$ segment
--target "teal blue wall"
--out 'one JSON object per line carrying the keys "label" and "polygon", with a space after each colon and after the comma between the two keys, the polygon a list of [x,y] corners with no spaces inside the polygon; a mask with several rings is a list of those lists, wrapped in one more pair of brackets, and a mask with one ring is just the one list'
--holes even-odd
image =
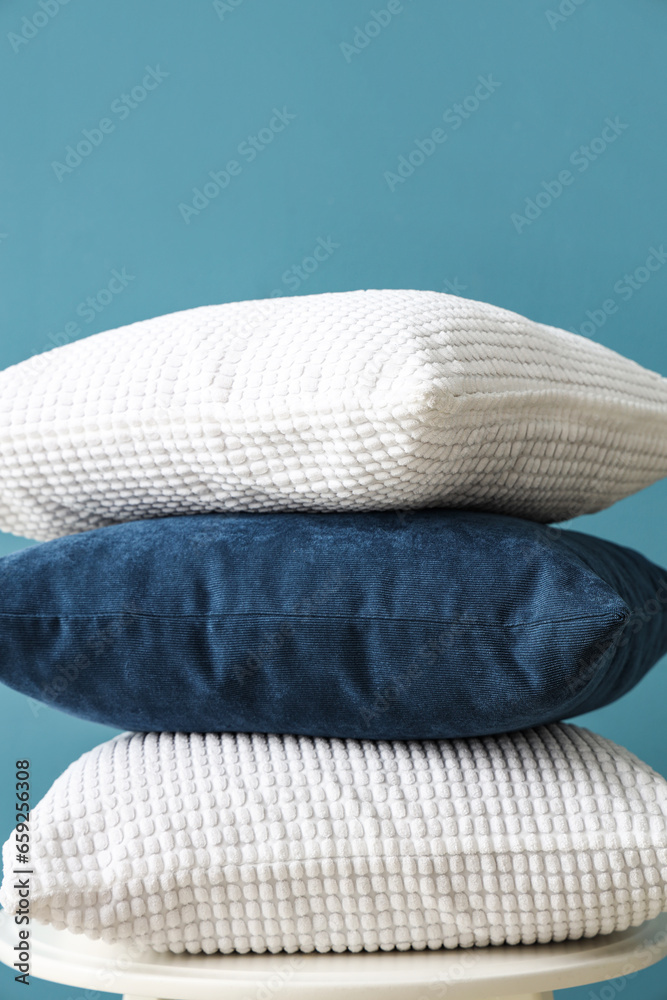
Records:
{"label": "teal blue wall", "polygon": [[[522,0],[391,0],[395,14],[371,37],[357,33],[388,0],[235,0],[212,2],[70,0],[43,24],[38,0],[0,4],[0,273],[1,277],[0,366],[10,365],[60,342],[154,315],[211,302],[364,287],[410,287],[452,291],[505,306],[547,323],[584,332],[651,368],[667,373],[667,264],[634,289],[628,281],[652,250],[667,244],[667,58],[667,6],[658,0]],[[3,689],[0,710],[0,801],[9,802],[12,761],[31,757],[37,798],[74,757],[112,733],[45,708],[35,715],[25,699]],[[667,774],[665,727],[667,680],[664,662],[623,701],[582,720]],[[664,482],[576,526],[636,548],[667,565],[667,488]],[[664,964],[621,984],[570,991],[571,1000],[664,1000],[667,969]],[[236,160],[216,197],[191,213],[194,192]],[[32,1000],[86,997],[85,992],[34,982]],[[436,129],[441,140],[411,173],[403,160]],[[247,139],[277,120],[276,107],[287,121],[253,156]],[[330,254],[310,276],[299,267],[320,239],[329,243]],[[87,129],[96,143],[80,163],[66,150],[84,139]],[[0,979],[2,1000],[24,995],[4,969]],[[127,275],[113,296],[105,294],[114,269]],[[148,66],[154,70],[144,100],[135,101]],[[469,100],[463,118],[456,108],[478,88],[482,101]],[[525,203],[546,191],[539,215]],[[27,543],[4,536],[1,553]],[[7,807],[0,816],[4,835],[11,823]],[[594,142],[607,127],[607,146]]]}

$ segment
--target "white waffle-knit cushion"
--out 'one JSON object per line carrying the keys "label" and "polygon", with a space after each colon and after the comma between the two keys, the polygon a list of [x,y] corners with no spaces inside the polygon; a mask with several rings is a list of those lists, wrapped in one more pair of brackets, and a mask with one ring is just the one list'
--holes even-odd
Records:
{"label": "white waffle-knit cushion", "polygon": [[595,343],[489,305],[434,292],[389,290],[337,293],[210,306],[168,315],[90,337],[28,360],[0,374],[0,528],[41,540],[119,521],[181,513],[265,509],[383,509],[441,505],[487,509],[548,522],[598,510],[667,474],[667,381]]}
{"label": "white waffle-knit cushion", "polygon": [[[130,939],[161,951],[323,951],[430,948],[560,940],[626,929],[658,914],[666,905],[667,853],[667,782],[625,750],[589,732],[570,725],[556,724],[506,735],[467,740],[381,743],[256,735],[126,734],[87,753],[60,777],[32,814],[31,915],[36,919],[110,941]],[[11,873],[4,881],[1,903],[11,911],[18,900]],[[4,851],[5,870],[12,872],[16,850],[11,839]]]}

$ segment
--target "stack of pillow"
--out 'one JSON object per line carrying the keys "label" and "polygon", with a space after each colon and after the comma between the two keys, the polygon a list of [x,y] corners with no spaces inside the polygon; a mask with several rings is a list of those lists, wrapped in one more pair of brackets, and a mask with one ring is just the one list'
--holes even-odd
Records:
{"label": "stack of pillow", "polygon": [[[361,951],[557,941],[625,929],[667,910],[667,782],[627,751],[562,719],[600,707],[628,692],[667,650],[667,573],[634,551],[549,524],[601,509],[667,474],[667,381],[597,344],[491,306],[431,292],[390,290],[330,294],[202,307],[104,333],[30,359],[0,374],[0,528],[45,542],[0,560],[0,677],[17,690],[79,716],[130,730],[84,755],[58,779],[32,815],[32,916],[106,941],[131,940],[161,952]],[[14,834],[6,846],[2,905],[14,909]]]}

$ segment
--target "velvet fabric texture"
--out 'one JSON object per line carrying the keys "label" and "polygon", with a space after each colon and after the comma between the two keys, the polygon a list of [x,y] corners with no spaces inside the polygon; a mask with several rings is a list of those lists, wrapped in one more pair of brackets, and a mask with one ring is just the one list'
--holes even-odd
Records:
{"label": "velvet fabric texture", "polygon": [[35,546],[0,559],[0,676],[8,685],[78,716],[133,730],[266,732],[377,739],[427,739],[489,734],[552,722],[600,707],[626,693],[667,650],[667,574],[637,553],[600,539],[506,516],[445,510],[371,513],[284,513],[181,516],[106,527]]}

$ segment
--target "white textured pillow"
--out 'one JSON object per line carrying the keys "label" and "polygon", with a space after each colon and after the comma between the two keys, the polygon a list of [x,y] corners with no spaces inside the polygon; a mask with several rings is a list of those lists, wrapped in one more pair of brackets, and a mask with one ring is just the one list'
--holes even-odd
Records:
{"label": "white textured pillow", "polygon": [[[594,734],[570,725],[557,724],[507,735],[467,740],[381,743],[256,735],[208,734],[126,734],[91,751],[66,769],[32,815],[31,912],[35,919],[111,941],[129,939],[161,951],[325,951],[430,948],[560,940],[616,931],[638,924],[667,908],[667,782],[627,751]],[[11,872],[16,851],[12,838],[3,850],[6,876],[0,902],[11,911],[18,901]]]}
{"label": "white textured pillow", "polygon": [[480,508],[549,522],[600,509],[667,474],[667,380],[585,338],[533,322],[497,307],[434,292],[387,290],[315,295],[205,307],[164,316],[94,336],[29,359],[0,374],[0,529],[42,540],[119,521],[181,513],[270,509],[376,509],[440,506]]}

